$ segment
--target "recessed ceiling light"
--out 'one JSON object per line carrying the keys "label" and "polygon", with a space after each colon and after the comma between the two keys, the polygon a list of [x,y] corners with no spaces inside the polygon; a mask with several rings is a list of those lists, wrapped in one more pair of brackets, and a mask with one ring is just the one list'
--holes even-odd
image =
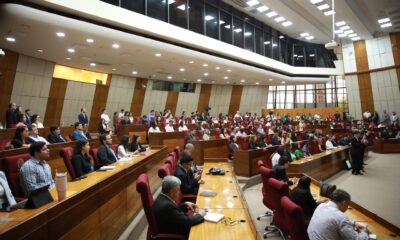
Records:
{"label": "recessed ceiling light", "polygon": [[207,15],[203,18],[207,21],[215,19],[214,18],[214,17],[210,15]]}
{"label": "recessed ceiling light", "polygon": [[330,11],[325,11],[324,14],[325,16],[329,16],[335,13],[333,10],[328,10]]}
{"label": "recessed ceiling light", "polygon": [[75,49],[71,48],[70,47],[67,51],[71,53],[74,53],[75,51]]}
{"label": "recessed ceiling light", "polygon": [[187,10],[186,9],[186,8],[185,4],[182,4],[177,7],[177,8],[183,11]]}
{"label": "recessed ceiling light", "polygon": [[269,81],[272,81],[274,79],[270,78]]}
{"label": "recessed ceiling light", "polygon": [[268,45],[272,42],[268,41],[265,41],[264,44],[266,45]]}
{"label": "recessed ceiling light", "polygon": [[379,18],[378,23],[382,24],[383,23],[389,22],[390,20],[390,18],[381,18],[383,19],[380,19]]}
{"label": "recessed ceiling light", "polygon": [[311,40],[315,38],[314,36],[307,36],[306,38],[307,40]]}
{"label": "recessed ceiling light", "polygon": [[351,28],[348,26],[344,26],[339,28],[342,30],[347,30]]}
{"label": "recessed ceiling light", "polygon": [[352,30],[347,30],[349,31],[344,31],[344,34],[351,34],[355,32]]}
{"label": "recessed ceiling light", "polygon": [[231,69],[227,69],[227,72],[231,72],[232,70]]}
{"label": "recessed ceiling light", "polygon": [[323,5],[319,5],[317,8],[320,10],[324,10],[329,8],[329,5],[327,4],[321,4]]}
{"label": "recessed ceiling light", "polygon": [[270,18],[271,18],[278,15],[275,11],[270,11],[272,12],[266,13],[266,16]]}
{"label": "recessed ceiling light", "polygon": [[317,4],[323,2],[323,0],[310,0],[311,4]]}
{"label": "recessed ceiling light", "polygon": [[43,50],[41,49],[36,50],[41,53],[43,53]]}
{"label": "recessed ceiling light", "polygon": [[348,35],[343,33],[342,34],[338,34],[338,37],[342,37],[340,38],[345,37]]}
{"label": "recessed ceiling light", "polygon": [[[171,4],[175,2],[175,0],[168,0],[168,4]],[[162,2],[165,3],[165,1]]]}
{"label": "recessed ceiling light", "polygon": [[259,1],[255,0],[249,0],[251,1],[247,1],[246,4],[250,6],[253,6],[259,4]]}
{"label": "recessed ceiling light", "polygon": [[201,82],[202,80],[201,79],[197,79],[197,82]]}
{"label": "recessed ceiling light", "polygon": [[157,57],[161,57],[163,55],[160,53],[155,53],[156,58]]}
{"label": "recessed ceiling light", "polygon": [[208,73],[203,73],[204,76],[208,76],[210,74]]}
{"label": "recessed ceiling light", "polygon": [[208,64],[204,63],[206,64],[203,64],[203,67],[208,67]]}
{"label": "recessed ceiling light", "polygon": [[259,85],[259,82],[256,82],[256,85]]}
{"label": "recessed ceiling light", "polygon": [[189,61],[190,64],[193,64],[195,62],[193,61]]}
{"label": "recessed ceiling light", "polygon": [[230,78],[228,76],[224,76],[225,81],[226,80]]}
{"label": "recessed ceiling light", "polygon": [[256,9],[260,12],[264,12],[268,10],[269,8],[266,6],[261,6]]}
{"label": "recessed ceiling light", "polygon": [[246,32],[245,31],[244,36],[251,36],[253,34],[250,32]]}
{"label": "recessed ceiling light", "polygon": [[315,54],[309,54],[309,57],[315,57]]}
{"label": "recessed ceiling light", "polygon": [[280,35],[279,38],[282,39],[285,37],[282,35]]}
{"label": "recessed ceiling light", "polygon": [[89,38],[87,38],[86,41],[88,43],[93,43],[95,41],[93,39]]}
{"label": "recessed ceiling light", "polygon": [[184,68],[180,68],[179,71],[184,72],[186,70]]}
{"label": "recessed ceiling light", "polygon": [[310,35],[308,32],[303,32],[305,33],[300,33],[301,38],[302,37],[306,37]]}
{"label": "recessed ceiling light", "polygon": [[116,49],[117,49],[121,46],[120,45],[115,43],[111,45],[113,46],[112,47]]}
{"label": "recessed ceiling light", "polygon": [[272,47],[277,47],[278,46],[275,42],[274,44],[273,42]]}
{"label": "recessed ceiling light", "polygon": [[238,33],[243,31],[242,30],[241,28],[237,28],[233,30],[235,31],[234,32]]}
{"label": "recessed ceiling light", "polygon": [[116,71],[118,69],[114,68],[113,67],[112,71]]}
{"label": "recessed ceiling light", "polygon": [[357,33],[352,33],[354,34],[349,34],[348,37],[352,37],[350,38],[355,37],[357,36]]}
{"label": "recessed ceiling light", "polygon": [[335,30],[334,32],[337,34],[343,33],[343,30]]}
{"label": "recessed ceiling light", "polygon": [[92,62],[94,63],[90,63],[90,66],[95,67],[96,65],[96,63]]}
{"label": "recessed ceiling light", "polygon": [[336,22],[336,26],[339,26],[337,27],[342,26],[346,25],[346,22],[345,21],[338,21],[340,22]]}
{"label": "recessed ceiling light", "polygon": [[133,76],[134,75],[137,75],[139,73],[136,71],[132,71]]}
{"label": "recessed ceiling light", "polygon": [[63,32],[58,32],[55,34],[59,37],[65,37],[65,33]]}
{"label": "recessed ceiling light", "polygon": [[281,22],[285,20],[285,18],[281,16],[277,17],[274,19],[276,22]]}
{"label": "recessed ceiling light", "polygon": [[64,58],[67,60],[71,60],[71,58],[67,57],[68,58]]}
{"label": "recessed ceiling light", "polygon": [[283,22],[282,25],[286,27],[289,26],[291,26],[293,23],[290,21],[285,21],[287,22]]}
{"label": "recessed ceiling light", "polygon": [[13,37],[6,37],[6,40],[10,42],[14,42],[17,40]]}
{"label": "recessed ceiling light", "polygon": [[239,82],[244,83],[246,81],[243,79]]}
{"label": "recessed ceiling light", "polygon": [[171,79],[172,79],[172,76],[169,76],[166,78]]}
{"label": "recessed ceiling light", "polygon": [[285,81],[282,81],[282,84],[285,84]]}
{"label": "recessed ceiling light", "polygon": [[351,38],[351,40],[355,41],[360,40],[360,37],[355,37]]}
{"label": "recessed ceiling light", "polygon": [[219,70],[221,68],[217,66],[216,69],[217,70]]}
{"label": "recessed ceiling light", "polygon": [[383,25],[382,23],[381,28],[385,28],[393,26],[392,25],[392,23],[390,22],[384,24]]}

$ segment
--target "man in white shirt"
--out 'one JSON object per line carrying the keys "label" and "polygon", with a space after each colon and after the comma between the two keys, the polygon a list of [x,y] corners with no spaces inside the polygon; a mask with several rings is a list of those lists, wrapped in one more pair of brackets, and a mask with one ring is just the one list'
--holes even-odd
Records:
{"label": "man in white shirt", "polygon": [[279,159],[283,154],[284,153],[284,149],[281,147],[279,147],[272,157],[271,159],[272,167],[274,167],[278,165]]}
{"label": "man in white shirt", "polygon": [[390,115],[390,120],[392,125],[397,125],[398,121],[398,117],[396,113],[397,112],[393,112],[391,116]]}
{"label": "man in white shirt", "polygon": [[46,144],[50,144],[46,139],[40,136],[39,137],[38,127],[33,122],[29,128],[30,132],[29,139],[31,142],[45,142]]}
{"label": "man in white shirt", "polygon": [[334,136],[328,136],[328,139],[325,144],[326,148],[326,150],[331,150],[336,148],[333,143],[333,140]]}
{"label": "man in white shirt", "polygon": [[330,202],[319,204],[314,213],[310,221],[307,232],[310,240],[368,240],[368,236],[369,232],[367,227],[349,220],[345,213],[348,208],[351,198],[350,194],[343,190],[337,189],[332,193]]}
{"label": "man in white shirt", "polygon": [[120,109],[122,110],[118,113],[118,118],[122,118],[121,119],[123,118],[125,114],[124,109]]}
{"label": "man in white shirt", "polygon": [[368,120],[371,118],[371,114],[368,109],[367,111],[363,113],[363,117],[367,120]]}
{"label": "man in white shirt", "polygon": [[173,126],[173,122],[171,121],[169,121],[167,125],[165,127],[165,132],[174,132],[175,131]]}
{"label": "man in white shirt", "polygon": [[101,115],[101,119],[105,119],[104,120],[107,125],[110,121],[110,119],[107,113],[106,114],[106,109],[103,109],[103,113]]}

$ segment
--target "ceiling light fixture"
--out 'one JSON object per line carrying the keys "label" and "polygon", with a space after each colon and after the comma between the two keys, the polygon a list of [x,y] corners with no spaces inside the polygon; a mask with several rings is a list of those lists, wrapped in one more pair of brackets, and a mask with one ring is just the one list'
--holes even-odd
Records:
{"label": "ceiling light fixture", "polygon": [[342,30],[347,30],[351,28],[348,26],[344,26],[339,28]]}
{"label": "ceiling light fixture", "polygon": [[133,76],[134,75],[137,75],[139,73],[136,71],[132,71]]}
{"label": "ceiling light fixture", "polygon": [[75,51],[75,49],[71,48],[70,47],[67,51],[70,53],[74,53]]}
{"label": "ceiling light fixture", "polygon": [[270,9],[266,6],[261,6],[256,9],[260,12],[264,12]]}
{"label": "ceiling light fixture", "polygon": [[243,79],[239,82],[244,83],[246,81]]}
{"label": "ceiling light fixture", "polygon": [[284,27],[291,26],[293,23],[290,21],[285,21],[287,22],[283,22],[282,24]]}
{"label": "ceiling light fixture", "polygon": [[281,35],[280,34],[279,39],[284,39],[284,37],[285,36]]}
{"label": "ceiling light fixture", "polygon": [[324,1],[322,0],[310,0],[311,4],[315,4],[313,5],[320,3]]}
{"label": "ceiling light fixture", "polygon": [[160,53],[156,53],[155,56],[157,57],[161,57],[163,55]]}
{"label": "ceiling light fixture", "polygon": [[112,47],[116,49],[117,49],[121,46],[120,45],[115,43],[111,45],[113,46]]}
{"label": "ceiling light fixture", "polygon": [[390,22],[388,23],[383,24],[382,23],[381,28],[385,28],[393,26],[392,25],[392,23]]}
{"label": "ceiling light fixture", "polygon": [[55,34],[59,37],[65,37],[65,33],[63,32],[58,32]]}
{"label": "ceiling light fixture", "polygon": [[307,36],[306,38],[307,40],[311,40],[315,38],[314,36]]}
{"label": "ceiling light fixture", "polygon": [[268,41],[265,41],[264,44],[266,45],[268,45],[272,42]]}
{"label": "ceiling light fixture", "polygon": [[227,69],[227,72],[231,72],[231,69]]}
{"label": "ceiling light fixture", "polygon": [[6,37],[6,40],[10,42],[14,42],[17,40],[13,37]]}
{"label": "ceiling light fixture", "polygon": [[352,33],[354,34],[350,34],[347,36],[352,38],[357,36],[357,33]]}
{"label": "ceiling light fixture", "polygon": [[226,80],[230,78],[228,76],[224,76],[225,81]]}
{"label": "ceiling light fixture", "polygon": [[335,33],[338,34],[343,33],[343,30],[335,30]]}
{"label": "ceiling light fixture", "polygon": [[87,38],[86,41],[88,43],[93,43],[95,41],[93,39],[89,38]]}
{"label": "ceiling light fixture", "polygon": [[250,6],[254,6],[260,3],[258,2],[260,1],[254,0],[249,0],[251,1],[247,1],[246,4]]}
{"label": "ceiling light fixture", "polygon": [[245,31],[244,36],[251,36],[253,34],[250,32],[246,32]]}
{"label": "ceiling light fixture", "polygon": [[180,72],[184,72],[186,70],[184,68],[180,68],[179,70]]}
{"label": "ceiling light fixture", "polygon": [[209,73],[205,73],[202,75],[207,76],[209,75]]}
{"label": "ceiling light fixture", "polygon": [[96,65],[97,64],[93,62],[89,64],[91,65],[89,66],[95,67]]}
{"label": "ceiling light fixture", "polygon": [[272,81],[274,79],[270,78],[269,81]]}
{"label": "ceiling light fixture", "polygon": [[282,84],[285,84],[285,81],[282,81]]}
{"label": "ceiling light fixture", "polygon": [[378,22],[380,24],[388,22],[390,22],[390,18],[381,18],[383,19],[379,19]]}
{"label": "ceiling light fixture", "polygon": [[219,70],[221,68],[217,66],[216,69],[217,70]]}
{"label": "ceiling light fixture", "polygon": [[360,40],[360,37],[355,37],[351,38],[351,40],[355,41]]}
{"label": "ceiling light fixture", "polygon": [[72,60],[71,59],[70,57],[68,57],[64,59],[68,60]]}
{"label": "ceiling light fixture", "polygon": [[345,31],[342,33],[347,34],[351,34],[355,32],[352,30],[347,30],[349,31]]}
{"label": "ceiling light fixture", "polygon": [[306,37],[310,35],[308,32],[303,32],[305,33],[300,33],[301,38],[302,37]]}
{"label": "ceiling light fixture", "polygon": [[204,63],[206,64],[203,64],[203,67],[208,67],[208,64]]}
{"label": "ceiling light fixture", "polygon": [[193,64],[195,62],[193,61],[189,61],[190,64]]}
{"label": "ceiling light fixture", "polygon": [[201,82],[202,80],[201,79],[197,79],[197,82]]}
{"label": "ceiling light fixture", "polygon": [[171,79],[172,79],[172,76],[169,76],[166,78]]}
{"label": "ceiling light fixture", "polygon": [[259,82],[256,82],[256,85],[259,85]]}
{"label": "ceiling light fixture", "polygon": [[272,12],[266,13],[266,16],[270,18],[271,18],[278,15],[275,11],[270,11]]}
{"label": "ceiling light fixture", "polygon": [[116,71],[118,69],[114,68],[113,67],[112,71]]}
{"label": "ceiling light fixture", "polygon": [[346,25],[346,22],[344,21],[338,21],[340,22],[336,22],[336,26],[338,26],[338,27]]}
{"label": "ceiling light fixture", "polygon": [[234,32],[238,33],[243,31],[242,30],[241,28],[237,28],[233,30],[235,31]]}
{"label": "ceiling light fixture", "polygon": [[284,17],[280,16],[276,18],[275,17],[274,21],[279,22],[285,21],[286,19]]}
{"label": "ceiling light fixture", "polygon": [[36,50],[41,53],[43,53],[43,50],[41,49]]}
{"label": "ceiling light fixture", "polygon": [[185,4],[181,4],[181,5],[177,7],[179,9],[183,11],[187,10],[186,9],[186,8]]}
{"label": "ceiling light fixture", "polygon": [[329,16],[335,13],[333,10],[328,10],[330,11],[325,11],[324,14],[325,16]]}
{"label": "ceiling light fixture", "polygon": [[323,10],[330,8],[329,7],[329,5],[327,4],[321,4],[323,5],[319,5],[317,8],[322,11]]}
{"label": "ceiling light fixture", "polygon": [[346,37],[348,35],[343,33],[342,34],[338,34],[338,37],[343,38],[341,37]]}
{"label": "ceiling light fixture", "polygon": [[209,21],[214,19],[214,17],[210,15],[207,15],[203,18],[207,21]]}

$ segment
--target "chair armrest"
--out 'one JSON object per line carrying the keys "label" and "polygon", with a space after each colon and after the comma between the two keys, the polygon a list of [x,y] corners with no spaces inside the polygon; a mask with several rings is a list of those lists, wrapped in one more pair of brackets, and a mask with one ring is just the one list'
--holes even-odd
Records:
{"label": "chair armrest", "polygon": [[161,233],[154,236],[151,236],[152,239],[173,239],[186,240],[186,237],[182,235],[176,234],[165,234]]}
{"label": "chair armrest", "polygon": [[15,197],[15,199],[17,203],[23,201],[27,199],[28,198]]}

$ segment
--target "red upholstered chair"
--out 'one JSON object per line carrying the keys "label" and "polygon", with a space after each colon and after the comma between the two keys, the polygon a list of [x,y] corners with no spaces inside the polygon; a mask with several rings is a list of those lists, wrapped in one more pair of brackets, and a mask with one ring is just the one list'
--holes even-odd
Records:
{"label": "red upholstered chair", "polygon": [[63,158],[64,162],[65,165],[71,177],[71,180],[75,180],[77,177],[76,173],[71,161],[73,156],[73,151],[72,147],[65,147],[60,150],[60,156]]}
{"label": "red upholstered chair", "polygon": [[180,159],[180,155],[181,151],[182,151],[180,146],[176,146],[174,149],[175,155],[176,153],[177,161],[181,160]]}
{"label": "red upholstered chair", "polygon": [[215,134],[215,138],[218,139],[220,139],[221,129],[220,128],[216,128],[214,134]]}
{"label": "red upholstered chair", "polygon": [[2,161],[4,166],[5,174],[7,178],[8,183],[13,194],[17,201],[23,199],[24,195],[20,185],[19,177],[20,169],[24,162],[30,159],[32,157],[28,154],[17,154],[19,155],[10,156],[3,158]]}
{"label": "red upholstered chair", "polygon": [[154,199],[151,191],[149,182],[147,174],[141,174],[136,181],[136,189],[139,194],[140,192],[143,207],[148,223],[147,240],[158,239],[163,239],[167,238],[171,239],[180,239],[184,240],[185,238],[184,236],[176,234],[168,234],[160,233],[158,229],[155,217],[153,212],[152,207],[154,203]]}
{"label": "red upholstered chair", "polygon": [[269,200],[273,200],[268,202],[270,206],[268,207],[273,210],[273,215],[272,226],[268,226],[266,230],[268,231],[264,233],[264,238],[269,234],[278,231],[284,240],[284,234],[286,234],[290,231],[284,215],[282,207],[280,203],[280,199],[285,196],[289,196],[289,189],[287,184],[272,177],[268,179],[267,184],[266,192],[265,196],[268,196]]}
{"label": "red upholstered chair", "polygon": [[197,136],[201,141],[203,138],[204,131],[200,130],[195,131],[197,132]]}
{"label": "red upholstered chair", "polygon": [[11,141],[7,139],[4,139],[0,140],[0,151],[2,151],[6,149],[8,145],[9,146],[11,142]]}
{"label": "red upholstered chair", "polygon": [[99,165],[98,156],[97,157],[98,149],[99,148],[91,148],[90,151],[90,155],[92,156],[94,163],[94,165]]}
{"label": "red upholstered chair", "polygon": [[271,169],[273,168],[272,165],[271,155],[268,149],[266,148],[264,148],[263,151],[265,154],[265,158],[264,162],[266,167]]}
{"label": "red upholstered chair", "polygon": [[310,151],[312,155],[320,153],[320,151],[318,145],[318,141],[314,139],[314,140],[311,141],[310,147]]}
{"label": "red upholstered chair", "polygon": [[262,167],[261,166],[265,167],[265,165],[263,161],[264,160],[258,160],[257,163],[258,167]]}
{"label": "red upholstered chair", "polygon": [[166,176],[174,175],[172,173],[172,169],[170,164],[166,163],[165,163],[159,168],[158,172],[158,176],[162,179]]}
{"label": "red upholstered chair", "polygon": [[289,197],[285,196],[281,198],[281,204],[288,227],[289,231],[289,240],[309,240],[309,238],[307,232],[307,228],[303,218],[303,212],[302,208],[293,202]]}
{"label": "red upholstered chair", "polygon": [[[267,190],[268,186],[267,183],[269,178],[274,177],[275,173],[276,172],[272,169],[268,168],[264,166],[259,166],[259,171],[261,175],[262,181],[262,187],[263,199],[263,203],[266,207],[271,209],[273,199],[269,196],[267,194]],[[266,213],[257,217],[257,220],[259,220],[264,217],[268,217],[273,215],[274,214],[270,211],[267,211]]]}
{"label": "red upholstered chair", "polygon": [[176,167],[177,163],[175,161],[172,156],[170,156],[163,162],[166,164],[172,165],[171,166],[172,174],[176,173],[175,172]]}
{"label": "red upholstered chair", "polygon": [[9,128],[15,129],[16,128],[16,124],[9,124]]}
{"label": "red upholstered chair", "polygon": [[173,150],[172,152],[168,153],[167,158],[171,156],[173,159],[175,163],[175,167],[179,161],[179,158],[178,160],[176,154]]}

